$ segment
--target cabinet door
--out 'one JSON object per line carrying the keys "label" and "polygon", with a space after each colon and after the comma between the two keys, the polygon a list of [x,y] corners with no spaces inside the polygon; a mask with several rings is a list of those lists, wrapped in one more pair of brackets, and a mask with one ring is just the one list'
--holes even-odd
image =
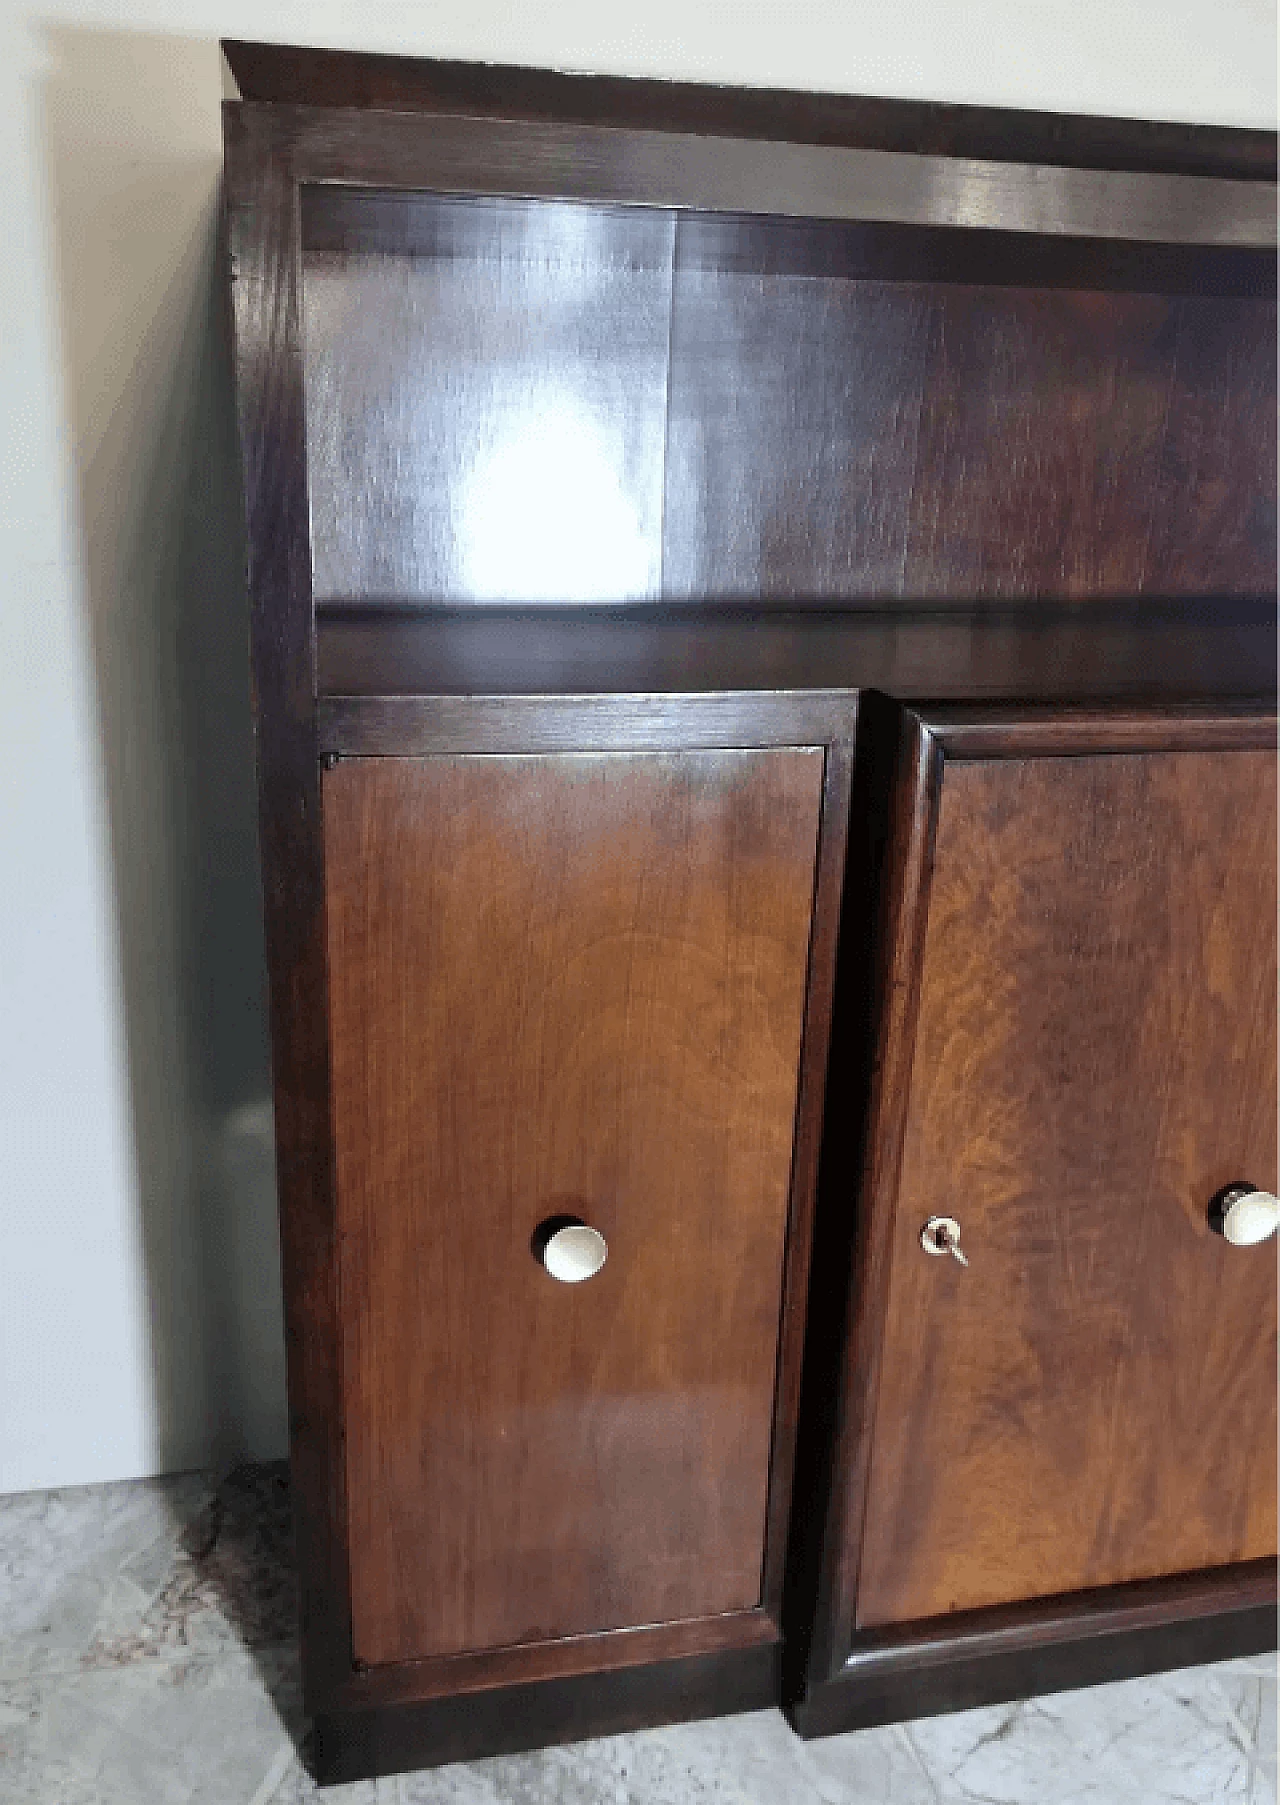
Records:
{"label": "cabinet door", "polygon": [[[879,1374],[865,1405],[861,1545],[847,1551],[855,1630],[1274,1555],[1276,1544],[1276,1244],[1237,1248],[1211,1231],[1206,1212],[1215,1193],[1235,1179],[1276,1190],[1276,771],[1267,728],[1246,720],[1107,718],[944,723],[915,737],[921,782],[902,867],[919,887],[900,915],[891,998],[913,992],[884,1050],[892,1078],[876,1102],[867,1193],[869,1259],[880,1268],[880,1300],[864,1302],[861,1358]],[[921,1246],[931,1217],[955,1218],[967,1264]]]}
{"label": "cabinet door", "polygon": [[[325,776],[324,807],[354,1657],[370,1665],[750,1610],[760,1604],[791,1159],[824,757],[820,747],[750,751],[348,760]],[[605,1236],[607,1261],[586,1283],[556,1282],[535,1256],[540,1225],[575,1217]]]}

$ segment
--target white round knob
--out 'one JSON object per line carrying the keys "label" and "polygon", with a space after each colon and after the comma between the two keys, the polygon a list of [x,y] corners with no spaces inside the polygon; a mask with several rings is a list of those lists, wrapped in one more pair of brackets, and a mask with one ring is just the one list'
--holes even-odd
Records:
{"label": "white round knob", "polygon": [[540,1258],[550,1276],[563,1283],[580,1283],[595,1276],[605,1264],[608,1252],[607,1241],[598,1231],[581,1222],[570,1222],[551,1233],[541,1245]]}
{"label": "white round knob", "polygon": [[1255,1245],[1275,1234],[1280,1223],[1280,1198],[1243,1182],[1228,1187],[1217,1194],[1210,1208],[1210,1226],[1230,1243],[1237,1246]]}

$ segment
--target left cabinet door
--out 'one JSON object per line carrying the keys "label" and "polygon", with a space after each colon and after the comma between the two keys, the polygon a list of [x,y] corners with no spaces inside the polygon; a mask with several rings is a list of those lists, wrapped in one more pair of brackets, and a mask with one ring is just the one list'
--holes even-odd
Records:
{"label": "left cabinet door", "polygon": [[[323,796],[353,1658],[367,1667],[756,1609],[760,1605],[792,1149],[824,762],[822,748],[344,760],[325,775]],[[538,1259],[539,1229],[572,1217],[603,1235],[608,1258],[587,1282],[558,1282]]]}

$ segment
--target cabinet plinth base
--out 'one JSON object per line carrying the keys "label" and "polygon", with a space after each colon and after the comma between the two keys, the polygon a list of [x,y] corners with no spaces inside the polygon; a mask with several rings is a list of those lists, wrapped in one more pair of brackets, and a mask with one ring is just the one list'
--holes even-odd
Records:
{"label": "cabinet plinth base", "polygon": [[778,1645],[761,1645],[612,1671],[508,1686],[462,1695],[316,1716],[314,1774],[321,1784],[350,1781],[696,1719],[768,1708],[781,1698]]}

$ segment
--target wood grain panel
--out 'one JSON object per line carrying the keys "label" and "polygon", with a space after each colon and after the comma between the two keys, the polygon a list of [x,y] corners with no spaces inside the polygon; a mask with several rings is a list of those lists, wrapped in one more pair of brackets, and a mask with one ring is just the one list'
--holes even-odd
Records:
{"label": "wood grain panel", "polygon": [[1270,301],[994,285],[980,280],[980,259],[927,281],[873,280],[877,258],[891,266],[899,240],[861,248],[862,265],[847,274],[849,228],[498,199],[305,191],[303,293],[315,592],[321,602],[743,600],[956,600],[1267,594],[1275,587],[1275,309]]}
{"label": "wood grain panel", "polygon": [[1117,595],[1141,593],[1152,497],[1169,400],[1176,334],[1176,303],[1162,297],[1037,291],[1005,292],[973,287],[935,293],[920,448],[902,586],[907,593],[930,598]]}
{"label": "wood grain panel", "polygon": [[1274,301],[1061,291],[958,288],[936,290],[902,591],[922,600],[1274,594],[1276,495]]}
{"label": "wood grain panel", "polygon": [[696,695],[462,696],[339,697],[327,699],[320,706],[320,736],[325,751],[341,756],[422,756],[443,753],[520,753],[656,751],[733,746],[741,748],[820,743],[850,734],[856,717],[857,697],[847,690],[697,694]]}
{"label": "wood grain panel", "polygon": [[823,227],[809,226],[795,246],[771,225],[688,229],[681,220],[676,249],[662,593],[673,600],[947,603],[1273,594],[1275,514],[1275,310],[1271,301],[993,285],[979,281],[888,282],[786,272],[788,248],[815,263]]}
{"label": "wood grain panel", "polygon": [[674,294],[664,547],[664,596],[680,600],[720,596],[787,598],[900,595],[930,314],[927,288],[678,267]]}
{"label": "wood grain panel", "polygon": [[[348,1478],[356,1656],[370,1664],[753,1608],[759,1604],[790,1162],[824,754],[819,748],[763,751],[341,762],[325,780],[336,1148],[342,1237]],[[558,1212],[583,1216],[608,1237],[610,1257],[599,1277],[577,1288],[555,1284],[534,1260],[529,1242],[539,1222]]]}
{"label": "wood grain panel", "polygon": [[1142,587],[1154,593],[1215,592],[1221,580],[1232,590],[1275,593],[1277,463],[1276,459],[1277,323],[1274,302],[1214,302],[1188,297],[1179,303],[1175,367]]}
{"label": "wood grain panel", "polygon": [[416,196],[394,209],[400,228],[398,253],[332,248],[308,250],[302,282],[315,595],[322,601],[620,601],[659,595],[663,451],[673,220],[664,214],[554,205]]}
{"label": "wood grain panel", "polygon": [[[1209,1232],[1204,1211],[1215,1190],[1238,1175],[1275,1188],[1276,777],[1270,752],[1242,751],[1013,759],[948,765],[943,784],[857,1599],[858,1625],[883,1624],[1271,1555],[1276,1547],[1275,1250],[1232,1248]],[[960,1219],[969,1269],[920,1250],[920,1226],[935,1211]]]}

